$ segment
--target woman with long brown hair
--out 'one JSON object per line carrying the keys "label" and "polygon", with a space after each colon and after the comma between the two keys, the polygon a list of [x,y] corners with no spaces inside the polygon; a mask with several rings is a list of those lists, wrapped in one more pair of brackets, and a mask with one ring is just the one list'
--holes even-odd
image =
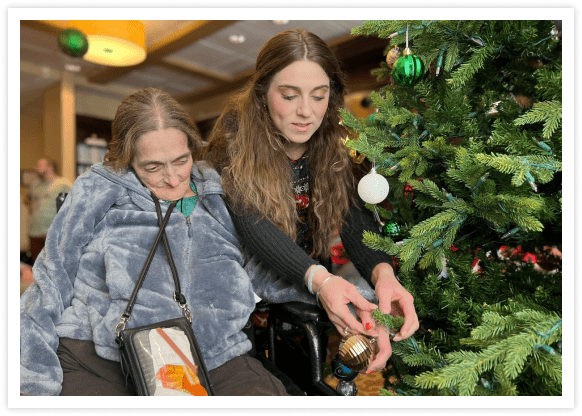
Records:
{"label": "woman with long brown hair", "polygon": [[[378,337],[379,352],[367,372],[382,368],[392,352],[388,334],[375,328],[371,313],[377,306],[363,298],[354,285],[328,271],[322,264],[330,264],[329,237],[339,230],[342,241],[356,268],[375,290],[381,311],[388,313],[397,311],[404,315],[405,323],[395,341],[407,338],[418,329],[418,319],[414,309],[412,296],[396,280],[389,255],[370,249],[361,242],[364,230],[377,230],[372,216],[355,192],[356,184],[348,151],[341,140],[348,134],[340,124],[338,110],[343,104],[345,89],[344,76],[337,60],[325,42],[315,35],[302,29],[284,31],[269,40],[258,55],[255,74],[245,88],[228,103],[210,136],[205,158],[214,164],[220,173],[235,226],[246,249],[255,254],[279,275],[314,294],[339,332],[345,335],[359,333]],[[355,305],[359,320],[350,313],[348,303]]]}

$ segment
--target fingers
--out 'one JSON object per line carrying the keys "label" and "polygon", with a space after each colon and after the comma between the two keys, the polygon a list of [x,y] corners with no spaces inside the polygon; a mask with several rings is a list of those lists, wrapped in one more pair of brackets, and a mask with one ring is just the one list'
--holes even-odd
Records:
{"label": "fingers", "polygon": [[356,309],[356,312],[359,317],[363,327],[365,331],[361,334],[372,337],[376,337],[378,334],[378,329],[375,321],[373,317],[371,312],[367,311],[363,311],[359,309]]}
{"label": "fingers", "polygon": [[405,322],[398,333],[394,336],[394,341],[400,341],[408,338],[414,334],[419,328],[419,323],[418,318],[415,313],[413,317],[407,316],[405,318]]}
{"label": "fingers", "polygon": [[330,320],[337,330],[342,336],[347,336],[358,333],[365,333],[363,324],[354,317],[346,304],[341,305],[333,309],[324,301],[321,302]]}
{"label": "fingers", "polygon": [[[322,286],[320,293],[319,298],[330,319],[340,334],[345,335],[345,328],[348,327],[348,335],[359,333],[368,335],[371,332],[365,329],[364,324],[375,327],[374,322],[369,311],[376,309],[377,306],[363,298],[354,285],[346,281],[340,277],[334,276],[328,283]],[[351,312],[348,307],[351,302],[357,310],[366,311],[368,314],[364,322],[360,322]]]}
{"label": "fingers", "polygon": [[[358,333],[364,334],[369,331],[365,331],[364,325],[360,322],[354,317],[346,306],[347,315],[343,315],[344,322],[348,329],[348,334],[350,335]],[[344,332],[345,327],[339,332],[345,335]]]}
{"label": "fingers", "polygon": [[354,285],[352,290],[346,293],[346,296],[350,302],[354,304],[355,307],[361,310],[366,311],[372,311],[378,308],[377,305],[368,301],[358,292]]}
{"label": "fingers", "polygon": [[386,285],[376,286],[376,293],[379,301],[379,305],[380,311],[385,314],[392,314],[392,304],[394,292],[390,286]]}
{"label": "fingers", "polygon": [[368,374],[384,369],[386,366],[386,364],[392,353],[392,349],[390,341],[389,334],[385,331],[380,331],[376,339],[377,347],[377,352],[373,359],[369,364],[366,373]]}
{"label": "fingers", "polygon": [[411,295],[407,296],[403,296],[398,302],[397,309],[399,309],[404,317],[404,324],[394,338],[394,341],[400,341],[408,338],[412,335],[418,330],[419,326],[418,316],[417,315],[413,303],[413,299]]}
{"label": "fingers", "polygon": [[391,279],[381,279],[376,286],[376,292],[379,299],[379,307],[383,314],[391,314],[395,316],[404,316],[404,324],[394,338],[394,342],[409,338],[419,327],[419,321],[414,306],[414,300],[412,296],[397,280]]}

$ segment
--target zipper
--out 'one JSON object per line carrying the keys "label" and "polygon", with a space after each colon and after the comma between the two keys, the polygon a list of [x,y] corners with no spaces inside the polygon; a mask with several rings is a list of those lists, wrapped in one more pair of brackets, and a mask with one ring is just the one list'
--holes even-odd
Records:
{"label": "zipper", "polygon": [[191,221],[190,222],[190,217],[189,216],[185,217],[186,219],[186,224],[189,228],[190,227]]}

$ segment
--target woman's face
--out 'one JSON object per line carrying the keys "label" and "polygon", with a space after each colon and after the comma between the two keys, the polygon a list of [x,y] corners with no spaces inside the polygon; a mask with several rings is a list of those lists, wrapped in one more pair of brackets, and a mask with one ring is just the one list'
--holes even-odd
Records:
{"label": "woman's face", "polygon": [[160,199],[171,201],[193,195],[190,186],[190,176],[193,163],[192,156],[188,147],[187,136],[180,130],[172,128],[148,132],[141,136],[136,143],[136,153],[131,164],[138,176],[147,188],[154,192]]}
{"label": "woman's face", "polygon": [[316,130],[320,127],[328,105],[330,89],[330,81],[323,68],[314,62],[304,61],[296,61],[277,73],[272,80],[267,93],[267,102],[270,115],[274,123],[289,141],[286,147],[286,154],[293,159],[297,159],[304,153],[307,147],[307,143]]}

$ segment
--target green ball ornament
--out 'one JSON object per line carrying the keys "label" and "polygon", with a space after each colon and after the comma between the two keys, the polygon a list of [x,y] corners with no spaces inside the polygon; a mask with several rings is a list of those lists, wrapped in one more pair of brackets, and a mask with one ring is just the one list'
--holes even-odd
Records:
{"label": "green ball ornament", "polygon": [[58,41],[59,46],[62,51],[67,54],[74,57],[82,57],[87,51],[89,47],[88,41],[86,36],[80,31],[75,29],[66,29],[59,34]]}
{"label": "green ball ornament", "polygon": [[393,237],[398,237],[400,234],[400,226],[395,222],[390,222],[383,225],[382,230],[383,235]]}
{"label": "green ball ornament", "polygon": [[418,56],[412,55],[412,52],[407,48],[404,52],[403,56],[398,59],[394,65],[392,75],[396,83],[401,86],[411,86],[418,82],[424,75],[424,65],[422,60]]}

